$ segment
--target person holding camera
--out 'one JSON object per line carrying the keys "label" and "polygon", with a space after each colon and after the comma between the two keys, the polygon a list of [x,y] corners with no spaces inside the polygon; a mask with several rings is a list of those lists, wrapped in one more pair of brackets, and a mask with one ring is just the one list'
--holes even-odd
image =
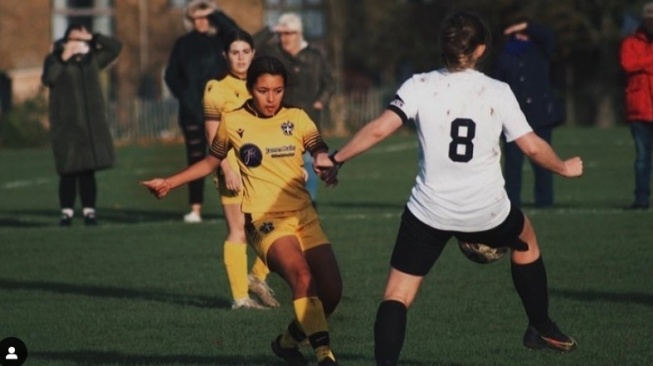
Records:
{"label": "person holding camera", "polygon": [[53,50],[45,59],[42,77],[42,84],[49,88],[49,115],[51,139],[57,172],[60,176],[58,192],[61,210],[59,226],[71,226],[78,186],[82,205],[85,226],[97,225],[95,211],[97,195],[95,172],[112,167],[115,159],[113,143],[107,118],[99,72],[117,59],[122,47],[121,42],[115,38],[97,33],[93,34],[82,24],[70,24],[67,29],[63,39],[55,42]]}
{"label": "person holding camera", "polygon": [[[495,60],[494,77],[508,84],[518,100],[519,104],[535,134],[552,145],[553,129],[564,122],[564,106],[556,96],[551,80],[550,72],[556,39],[554,31],[549,27],[529,20],[520,12],[516,11],[505,18],[503,32],[505,41]],[[518,207],[522,206],[521,192],[524,155],[515,142],[507,142],[503,136],[505,185],[508,196],[513,204]],[[551,172],[531,162],[534,181],[533,189],[534,207],[539,208],[549,208],[554,206],[554,180]]]}
{"label": "person holding camera", "polygon": [[[189,32],[176,40],[170,55],[164,77],[165,82],[170,91],[179,102],[179,125],[183,133],[186,149],[187,162],[189,166],[205,158],[207,154],[207,145],[206,141],[202,100],[206,84],[209,80],[218,78],[227,72],[227,65],[224,56],[223,37],[230,31],[238,27],[234,21],[219,10],[213,2],[208,0],[195,0],[190,2],[187,8],[184,23]],[[191,223],[198,223],[202,221],[201,210],[204,199],[204,180],[200,179],[188,184],[191,211],[184,216],[184,222]]]}

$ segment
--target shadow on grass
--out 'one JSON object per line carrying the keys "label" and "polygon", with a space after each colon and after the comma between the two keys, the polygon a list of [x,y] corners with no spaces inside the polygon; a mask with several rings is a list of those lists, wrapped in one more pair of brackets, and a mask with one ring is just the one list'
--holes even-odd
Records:
{"label": "shadow on grass", "polygon": [[639,293],[635,292],[621,293],[590,291],[564,290],[556,289],[549,289],[549,293],[552,295],[583,301],[596,301],[635,304],[653,306],[653,294],[647,293]]}
{"label": "shadow on grass", "polygon": [[195,295],[188,296],[148,290],[134,289],[115,287],[82,285],[40,281],[26,281],[6,279],[0,279],[0,289],[7,290],[24,290],[43,291],[61,294],[86,296],[103,298],[126,299],[131,299],[153,301],[184,306],[215,309],[220,308],[229,309],[232,303],[226,299],[207,296]]}
{"label": "shadow on grass", "polygon": [[344,202],[345,201],[337,202],[339,201],[322,202],[318,200],[318,208],[328,207],[348,209],[394,209],[402,211],[407,203],[403,202],[399,203],[377,202],[354,202],[350,201]]}
{"label": "shadow on grass", "polygon": [[[97,217],[100,224],[104,223],[119,224],[135,224],[151,222],[181,222],[184,212],[180,211],[147,210],[107,207],[99,207],[97,210]],[[14,210],[0,211],[0,227],[34,227],[57,226],[60,214],[57,209],[49,210]],[[203,214],[204,220],[213,220],[222,219],[224,216],[217,214]],[[77,212],[73,221],[83,221],[80,212]]]}
{"label": "shadow on grass", "polygon": [[[206,356],[188,355],[163,355],[159,356],[153,355],[124,354],[119,352],[87,351],[54,352],[30,352],[28,358],[46,361],[63,361],[70,362],[75,365],[103,365],[108,364],[131,365],[209,365],[232,366],[240,365],[255,366],[281,366],[288,364],[278,359],[273,355],[255,355],[251,356],[233,355]],[[360,365],[369,365],[374,363],[372,356],[366,357],[359,355],[340,354],[337,359],[345,364]],[[406,360],[402,360],[400,364],[410,366],[462,366],[462,363],[440,362],[426,362]]]}
{"label": "shadow on grass", "polygon": [[0,217],[0,227],[11,227],[24,228],[33,227],[31,228],[40,227],[51,226],[50,223],[43,222],[39,222],[23,221],[14,217],[12,218]]}
{"label": "shadow on grass", "polygon": [[242,365],[282,365],[286,363],[270,363],[270,357],[258,356],[252,358],[248,358],[238,355],[204,356],[178,354],[157,356],[153,355],[124,354],[119,352],[82,350],[80,351],[56,352],[32,352],[28,355],[28,359],[36,359],[44,361],[65,361],[75,365],[102,365],[106,364],[129,365]]}

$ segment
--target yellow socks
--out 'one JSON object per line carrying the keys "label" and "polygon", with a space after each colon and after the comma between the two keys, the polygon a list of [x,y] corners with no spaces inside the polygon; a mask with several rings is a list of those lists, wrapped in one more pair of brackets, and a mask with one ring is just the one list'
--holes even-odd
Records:
{"label": "yellow socks", "polygon": [[224,262],[234,300],[238,300],[249,297],[248,292],[247,258],[247,246],[243,243],[237,243],[225,241],[223,250]]}
{"label": "yellow socks", "polygon": [[265,263],[257,256],[254,264],[253,265],[251,270],[251,274],[256,278],[262,281],[265,281],[270,271]]}
{"label": "yellow socks", "polygon": [[[316,354],[317,361],[320,362],[329,356],[332,360],[336,360],[330,348],[330,343],[327,323],[322,304],[318,297],[308,297],[294,300],[293,304],[297,321],[308,338]],[[288,331],[284,332],[285,337]]]}

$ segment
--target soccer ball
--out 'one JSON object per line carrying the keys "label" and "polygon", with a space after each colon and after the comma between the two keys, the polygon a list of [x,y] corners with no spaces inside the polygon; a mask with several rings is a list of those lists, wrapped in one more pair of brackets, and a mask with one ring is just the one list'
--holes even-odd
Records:
{"label": "soccer ball", "polygon": [[461,251],[467,258],[476,263],[485,264],[494,262],[502,258],[508,251],[508,247],[503,247],[495,248],[479,243],[472,243],[461,241],[458,242]]}

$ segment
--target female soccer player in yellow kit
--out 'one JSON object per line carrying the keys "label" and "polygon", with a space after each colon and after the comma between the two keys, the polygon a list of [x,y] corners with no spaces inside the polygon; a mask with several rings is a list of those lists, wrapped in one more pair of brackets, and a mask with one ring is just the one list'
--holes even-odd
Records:
{"label": "female soccer player in yellow kit", "polygon": [[292,365],[306,365],[307,361],[296,346],[307,337],[315,352],[318,366],[337,365],[330,343],[326,317],[334,311],[342,296],[342,280],[336,258],[306,189],[302,154],[307,150],[314,158],[316,167],[330,165],[327,147],[313,122],[303,110],[281,105],[288,78],[284,65],[278,59],[271,57],[259,57],[254,59],[247,73],[247,88],[252,96],[243,106],[223,116],[208,156],[203,160],[168,178],[156,178],[142,183],[158,198],[164,198],[170,190],[215,172],[232,148],[236,151],[244,189],[242,210],[245,214],[247,239],[271,270],[279,274],[291,287],[295,317],[285,332],[272,342],[272,351]]}
{"label": "female soccer player in yellow kit", "polygon": [[[235,153],[231,150],[221,164],[218,174],[218,189],[228,231],[223,250],[224,263],[230,284],[233,300],[232,309],[266,309],[256,301],[249,297],[248,290],[252,292],[267,306],[274,307],[280,306],[265,281],[269,270],[261,259],[257,258],[249,275],[247,273],[247,250],[244,226],[244,215],[240,209],[243,196],[242,182]],[[242,106],[250,96],[246,86],[246,75],[255,53],[253,39],[247,32],[237,29],[226,35],[224,45],[229,73],[219,80],[210,80],[207,84],[203,99],[206,135],[209,145],[213,140],[223,115]]]}

